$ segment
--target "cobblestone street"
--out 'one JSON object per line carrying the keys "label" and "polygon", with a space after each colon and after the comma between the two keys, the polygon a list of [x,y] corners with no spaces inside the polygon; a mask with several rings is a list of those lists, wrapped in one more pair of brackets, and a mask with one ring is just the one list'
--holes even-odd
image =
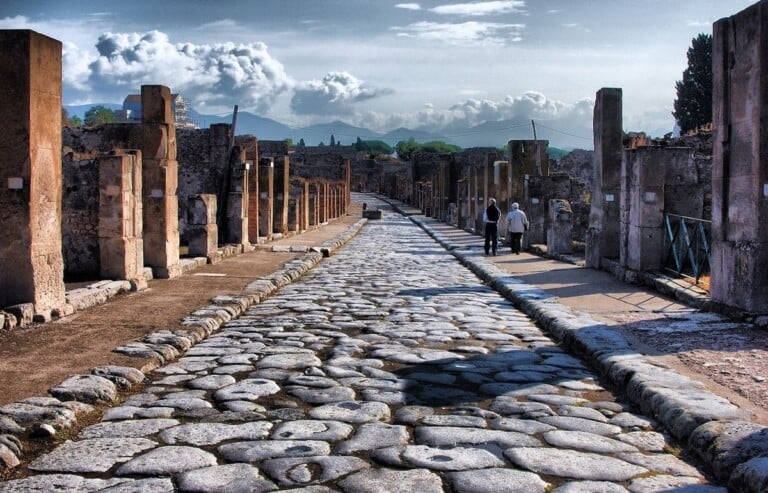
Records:
{"label": "cobblestone street", "polygon": [[383,203],[368,203],[383,210],[383,219],[369,221],[354,239],[301,278],[256,305],[190,349],[181,358],[154,371],[144,389],[107,411],[100,423],[85,428],[77,438],[32,461],[28,478],[0,483],[0,492],[58,491],[235,492],[487,492],[726,492],[725,488],[712,485],[698,469],[678,456],[679,446],[653,422],[601,384],[600,377],[546,336],[529,318],[481,280],[408,218],[393,212]]}

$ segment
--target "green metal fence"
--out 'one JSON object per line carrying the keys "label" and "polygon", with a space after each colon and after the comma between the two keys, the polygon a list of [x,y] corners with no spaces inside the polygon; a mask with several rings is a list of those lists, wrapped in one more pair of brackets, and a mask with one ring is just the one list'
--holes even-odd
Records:
{"label": "green metal fence", "polygon": [[672,272],[681,277],[693,278],[696,284],[709,284],[704,278],[708,279],[711,269],[711,221],[671,214],[664,214],[664,241],[663,248],[665,269]]}

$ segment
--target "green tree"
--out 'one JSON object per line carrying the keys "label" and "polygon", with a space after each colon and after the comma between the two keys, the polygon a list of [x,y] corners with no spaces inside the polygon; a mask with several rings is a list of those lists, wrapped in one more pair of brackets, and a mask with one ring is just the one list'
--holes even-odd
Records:
{"label": "green tree", "polygon": [[282,142],[288,147],[293,147],[293,141],[291,138],[287,138]]}
{"label": "green tree", "polygon": [[692,40],[692,44],[687,53],[688,67],[684,70],[682,79],[676,82],[677,99],[675,100],[673,114],[683,134],[702,125],[712,122],[712,35],[702,33]]}
{"label": "green tree", "polygon": [[395,149],[399,158],[403,160],[410,160],[412,154],[415,152],[420,150],[420,145],[412,137],[406,141],[400,141],[396,144]]}
{"label": "green tree", "polygon": [[90,108],[85,114],[85,126],[96,126],[115,122],[115,115],[113,111],[101,105],[97,105]]}
{"label": "green tree", "polygon": [[443,153],[452,154],[457,152],[461,150],[461,148],[455,145],[446,143],[442,141],[431,141],[425,143],[421,145],[421,150],[424,152],[428,152]]}
{"label": "green tree", "polygon": [[332,133],[330,140],[330,146],[332,147],[336,146],[336,141],[334,136]]}

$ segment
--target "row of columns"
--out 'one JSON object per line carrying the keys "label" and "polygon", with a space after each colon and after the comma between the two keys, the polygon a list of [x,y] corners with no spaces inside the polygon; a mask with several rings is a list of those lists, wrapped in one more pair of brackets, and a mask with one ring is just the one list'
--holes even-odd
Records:
{"label": "row of columns", "polygon": [[[0,31],[0,64],[5,79],[0,84],[0,93],[6,102],[0,109],[0,114],[8,124],[0,129],[0,213],[4,226],[0,232],[0,307],[31,306],[35,318],[42,321],[72,312],[66,305],[61,233],[62,201],[62,119],[49,116],[61,114],[61,42],[28,30]],[[177,191],[178,169],[175,126],[168,86],[142,86],[142,125],[109,125],[104,134],[104,143],[115,149],[131,149],[106,153],[98,157],[99,201],[98,239],[101,277],[130,280],[136,290],[145,286],[144,266],[151,267],[155,278],[171,278],[181,274]],[[234,147],[229,155],[224,203],[219,205],[216,195],[195,196],[189,210],[190,251],[214,255],[224,228],[223,242],[244,245],[318,225],[346,213],[350,204],[350,165],[347,160],[343,181],[308,180],[292,193],[289,159],[256,159],[242,148]],[[216,211],[223,206],[224,220]]]}

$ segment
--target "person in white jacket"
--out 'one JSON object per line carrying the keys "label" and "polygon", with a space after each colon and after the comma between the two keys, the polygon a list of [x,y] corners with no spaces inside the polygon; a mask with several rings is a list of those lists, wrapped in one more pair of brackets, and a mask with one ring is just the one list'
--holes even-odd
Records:
{"label": "person in white jacket", "polygon": [[507,231],[510,237],[511,252],[519,255],[521,248],[521,242],[523,234],[529,228],[529,222],[525,213],[519,209],[519,204],[515,202],[511,204],[510,209],[506,217]]}

